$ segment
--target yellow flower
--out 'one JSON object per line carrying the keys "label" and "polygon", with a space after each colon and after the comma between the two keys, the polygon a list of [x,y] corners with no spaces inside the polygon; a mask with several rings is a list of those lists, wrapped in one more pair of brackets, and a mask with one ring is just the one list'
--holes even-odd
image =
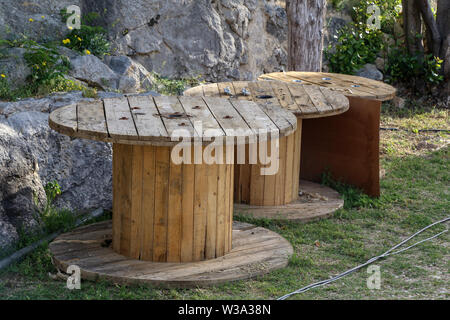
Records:
{"label": "yellow flower", "polygon": [[35,20],[31,18],[30,17],[29,22],[33,22]]}
{"label": "yellow flower", "polygon": [[1,74],[0,76],[3,78],[6,78],[6,75],[5,74]]}
{"label": "yellow flower", "polygon": [[74,28],[70,26],[69,27],[68,25],[68,29],[71,30]]}
{"label": "yellow flower", "polygon": [[90,51],[86,49],[85,52],[88,56],[89,55],[92,53]]}
{"label": "yellow flower", "polygon": [[81,41],[83,40],[79,37],[77,37],[78,41],[82,42]]}
{"label": "yellow flower", "polygon": [[62,40],[63,44],[69,44],[71,42],[70,39],[66,39]]}
{"label": "yellow flower", "polygon": [[41,64],[44,66],[46,66],[46,62],[45,61]]}
{"label": "yellow flower", "polygon": [[40,17],[43,19],[45,19],[45,16],[43,15]]}

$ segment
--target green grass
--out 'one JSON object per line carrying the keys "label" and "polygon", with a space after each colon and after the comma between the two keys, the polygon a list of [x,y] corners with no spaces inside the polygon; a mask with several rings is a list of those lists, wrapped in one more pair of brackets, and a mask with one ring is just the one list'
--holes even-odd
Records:
{"label": "green grass", "polygon": [[[357,190],[341,185],[335,186],[344,194],[347,201],[346,207],[338,211],[332,218],[306,224],[297,224],[289,222],[247,218],[238,215],[236,219],[268,228],[284,236],[294,246],[294,253],[287,267],[253,280],[235,282],[214,287],[178,290],[174,289],[159,289],[146,286],[122,286],[104,282],[82,282],[82,290],[67,290],[64,281],[51,279],[48,274],[55,273],[46,244],[20,262],[0,272],[0,299],[273,299],[306,285],[336,275],[385,251],[418,230],[449,215],[450,202],[449,187],[450,176],[449,169],[450,148],[445,147],[437,151],[404,149],[392,154],[382,154],[382,166],[386,173],[381,182],[382,196],[377,201],[360,194]],[[450,267],[449,233],[420,245],[406,252],[377,261],[381,269],[381,290],[369,290],[366,285],[368,276],[366,268],[324,287],[317,288],[293,297],[293,299],[449,299]],[[383,115],[383,126],[389,121],[396,121],[400,126],[423,114],[424,121],[435,122],[433,111],[425,110],[406,115],[399,115],[392,111]],[[416,242],[444,230],[449,224],[434,227],[412,241]],[[382,139],[383,144],[387,139],[398,140],[394,133],[387,133]],[[441,119],[441,124],[445,126],[449,119]]]}

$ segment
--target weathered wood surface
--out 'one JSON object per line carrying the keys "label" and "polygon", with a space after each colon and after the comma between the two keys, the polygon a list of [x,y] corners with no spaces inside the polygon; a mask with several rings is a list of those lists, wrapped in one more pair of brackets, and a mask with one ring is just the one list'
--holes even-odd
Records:
{"label": "weathered wood surface", "polygon": [[213,97],[232,98],[232,100],[250,100],[258,103],[264,111],[280,129],[295,125],[295,121],[285,113],[279,113],[279,107],[291,112],[298,118],[316,118],[337,115],[346,112],[349,107],[348,99],[343,94],[329,90],[325,90],[319,86],[308,83],[304,86],[292,83],[288,83],[281,81],[236,81],[234,82],[227,82],[210,84],[204,85],[189,89],[183,93],[187,96],[192,96],[203,95],[209,97]]}
{"label": "weathered wood surface", "polygon": [[170,160],[171,147],[113,144],[113,229],[112,238],[114,251],[134,259],[159,262],[189,262],[217,258],[229,252],[231,248],[231,229],[233,210],[232,188],[233,164],[175,164]]}
{"label": "weathered wood surface", "polygon": [[276,80],[288,83],[302,84],[306,86],[311,85],[316,85],[328,88],[333,91],[341,93],[347,96],[378,100],[383,101],[393,99],[396,93],[396,89],[389,85],[379,81],[372,80],[367,78],[349,75],[331,73],[315,72],[304,72],[291,71],[287,72],[282,72],[265,74],[260,76],[258,80]]}
{"label": "weathered wood surface", "polygon": [[303,180],[301,180],[299,189],[300,191],[300,196],[297,200],[285,205],[279,206],[258,206],[239,204],[234,205],[235,214],[248,216],[255,218],[262,218],[286,220],[304,223],[315,220],[329,217],[344,206],[344,201],[336,191],[318,184]]}
{"label": "weathered wood surface", "polygon": [[231,281],[253,278],[287,266],[289,257],[294,253],[291,244],[278,234],[263,228],[254,226],[248,224],[235,222],[232,229],[233,237],[232,250],[223,257],[200,262],[176,263],[172,262],[164,263],[135,260],[116,253],[109,245],[112,239],[112,221],[107,221],[79,228],[71,232],[59,236],[49,247],[56,265],[61,271],[66,271],[69,265],[75,264],[80,267],[82,279],[95,281],[101,279],[122,284],[147,284],[162,287],[180,287],[184,288],[209,286]]}
{"label": "weathered wood surface", "polygon": [[170,146],[176,145],[180,139],[172,139],[181,136],[192,142],[200,137],[203,144],[209,144],[212,138],[223,136],[235,139],[244,137],[247,141],[252,138],[258,139],[261,135],[260,130],[266,129],[281,136],[290,135],[296,128],[296,118],[287,111],[274,105],[269,108],[265,105],[247,101],[212,98],[204,99],[200,97],[173,97],[129,96],[118,98],[112,98],[87,102],[82,102],[61,108],[53,112],[49,118],[50,127],[63,134],[76,137],[108,142],[137,145],[147,145]]}

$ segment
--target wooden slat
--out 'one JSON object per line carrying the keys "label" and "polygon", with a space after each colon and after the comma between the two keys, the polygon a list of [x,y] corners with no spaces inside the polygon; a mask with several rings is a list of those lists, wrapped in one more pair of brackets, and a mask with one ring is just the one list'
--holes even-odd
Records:
{"label": "wooden slat", "polygon": [[[283,185],[285,189],[283,193],[284,199],[279,203],[289,203],[296,198],[293,192],[293,184],[298,184],[299,177],[294,177],[295,168],[296,164],[294,160],[296,149],[294,144],[296,135],[297,135],[297,130],[295,133],[285,138],[286,139],[285,144],[285,150],[280,146],[280,155],[286,154],[279,157],[286,161],[279,161],[283,163],[285,176],[284,179],[285,179]],[[284,148],[284,142],[283,145]]]}
{"label": "wooden slat", "polygon": [[304,88],[314,105],[320,113],[328,113],[333,111],[333,107],[332,106],[328,104],[328,102],[318,86],[304,86]]}
{"label": "wooden slat", "polygon": [[207,183],[208,187],[207,206],[206,232],[205,259],[211,259],[216,257],[216,253],[217,221],[217,201],[218,183],[219,165],[214,164],[207,166],[207,177],[208,181]]}
{"label": "wooden slat", "polygon": [[269,83],[272,86],[273,90],[276,95],[281,106],[297,115],[302,113],[292,96],[286,84],[282,82],[278,81],[273,81]]}
{"label": "wooden slat", "polygon": [[142,176],[143,176],[144,147],[134,145],[132,148],[132,162],[131,185],[131,207],[130,214],[131,218],[130,225],[131,223],[130,242],[130,256],[136,259],[140,259],[141,255],[141,243],[142,223],[141,225],[142,217],[142,198],[147,196],[143,192]]}
{"label": "wooden slat", "polygon": [[279,134],[279,130],[277,126],[257,104],[251,101],[245,100],[241,100],[231,99],[230,101],[233,106],[238,112],[255,134],[259,132],[265,132],[269,134],[274,133],[278,135]]}
{"label": "wooden slat", "polygon": [[154,230],[153,249],[153,261],[159,261],[163,262],[166,261],[167,255],[167,226],[169,186],[169,182],[167,178],[169,176],[170,160],[170,147],[158,147],[156,150],[156,165],[155,198]]}
{"label": "wooden slat", "polygon": [[203,96],[220,97],[221,95],[219,91],[218,85],[215,82],[214,84],[210,84],[202,86],[203,92]]}
{"label": "wooden slat", "polygon": [[167,131],[160,117],[154,116],[158,114],[158,110],[156,107],[152,97],[148,96],[128,96],[129,107],[130,107],[139,137],[139,139],[144,140],[154,140],[158,141],[165,140],[169,140]]}
{"label": "wooden slat", "polygon": [[[280,185],[277,185],[277,174],[271,175],[265,175],[261,177],[264,179],[263,203],[264,206],[276,204],[276,199],[275,201],[277,187],[280,187]],[[272,141],[267,141],[267,160],[272,156],[272,153],[277,153],[281,150],[276,150],[276,144],[274,146],[275,148],[272,148]],[[271,165],[269,164],[265,164],[264,167],[267,168]],[[279,146],[279,141],[277,138],[278,142],[278,148]],[[274,139],[274,144],[277,142]]]}
{"label": "wooden slat", "polygon": [[232,82],[222,82],[217,84],[220,97],[225,98],[229,98],[235,95],[236,95],[236,93],[234,89],[233,84]]}
{"label": "wooden slat", "polygon": [[203,165],[195,165],[195,178],[194,203],[194,261],[204,260],[205,256],[206,227],[207,217],[207,197],[205,197],[208,191],[208,177],[207,166]]}
{"label": "wooden slat", "polygon": [[181,229],[182,233],[181,240],[182,238],[181,247],[181,262],[189,261],[193,261],[194,237],[194,200],[195,164],[187,164],[183,166],[182,195],[183,193],[182,206],[182,223]]}
{"label": "wooden slat", "polygon": [[[190,137],[194,137],[194,129],[189,118],[187,117],[183,108],[180,102],[177,97],[161,96],[154,98],[155,103],[160,115],[163,115],[162,120],[167,131],[169,136],[172,136],[176,130],[180,130],[181,129],[186,130]],[[177,118],[179,117],[167,118],[171,115],[173,115],[177,113],[185,117]]]}
{"label": "wooden slat", "polygon": [[49,124],[52,129],[56,131],[69,136],[73,136],[77,131],[77,108],[76,104],[62,107],[52,112],[49,117]]}
{"label": "wooden slat", "polygon": [[210,97],[203,97],[203,98],[211,112],[226,134],[228,130],[247,130],[250,132],[252,132],[247,124],[233,106],[230,101],[218,98]]}
{"label": "wooden slat", "polygon": [[183,165],[176,165],[172,163],[170,165],[169,192],[168,203],[167,242],[167,262],[179,262],[181,261],[182,221],[182,214],[183,180]]}
{"label": "wooden slat", "polygon": [[[253,101],[253,100],[251,92],[251,88],[249,88],[248,83],[247,81],[236,81],[232,83],[234,90],[235,94],[237,95],[234,97],[240,100],[249,100]],[[247,92],[248,95],[243,95],[243,91]]]}
{"label": "wooden slat", "polygon": [[192,115],[191,121],[195,127],[195,122],[200,121],[202,128],[203,132],[196,132],[196,134],[205,138],[210,139],[217,136],[224,136],[225,134],[221,127],[217,121],[214,117],[206,104],[200,95],[199,97],[190,97],[188,100],[187,97],[179,97],[179,99],[183,108],[187,114]]}
{"label": "wooden slat", "polygon": [[302,111],[302,113],[306,114],[313,113],[319,113],[319,112],[312,102],[309,96],[305,90],[304,86],[296,85],[288,85],[288,88],[291,93],[292,96],[296,103]]}
{"label": "wooden slat", "polygon": [[343,95],[336,95],[331,89],[324,87],[320,87],[320,89],[322,93],[325,97],[330,105],[335,109],[341,109],[348,110],[349,106],[349,102],[347,98]]}
{"label": "wooden slat", "polygon": [[105,114],[102,101],[94,101],[92,102],[83,102],[78,104],[77,107],[78,132],[86,137],[93,136],[101,138],[108,138],[108,132],[106,124]]}
{"label": "wooden slat", "polygon": [[223,165],[218,168],[217,193],[217,210],[216,229],[217,227],[216,236],[216,255],[221,256],[225,253],[226,225],[225,227],[226,211],[226,192],[227,187],[226,182],[226,167],[227,166]]}
{"label": "wooden slat", "polygon": [[144,149],[143,163],[144,169],[142,181],[143,186],[142,209],[141,224],[146,227],[146,232],[141,235],[142,242],[141,259],[145,260],[149,260],[153,259],[153,238],[155,206],[156,174],[156,147],[149,146]]}
{"label": "wooden slat", "polygon": [[133,140],[138,136],[130,110],[127,98],[112,98],[110,99],[104,99],[104,104],[107,126],[109,134],[111,138],[116,139]]}

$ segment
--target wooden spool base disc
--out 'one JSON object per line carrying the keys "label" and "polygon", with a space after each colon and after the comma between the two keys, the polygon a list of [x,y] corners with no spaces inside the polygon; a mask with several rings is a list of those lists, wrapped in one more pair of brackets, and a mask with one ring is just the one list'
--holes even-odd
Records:
{"label": "wooden spool base disc", "polygon": [[209,286],[231,281],[247,279],[263,275],[271,271],[287,266],[289,257],[294,253],[291,244],[281,236],[269,230],[244,223],[234,222],[233,227],[233,248],[231,252],[222,257],[206,261],[186,263],[170,263],[150,262],[131,259],[116,253],[111,247],[112,231],[112,221],[106,221],[79,228],[71,232],[60,236],[49,246],[55,264],[61,271],[66,271],[68,266],[73,265],[79,266],[81,270],[81,278],[85,280],[94,280],[103,279],[122,284],[147,284],[162,287],[188,288]]}
{"label": "wooden spool base disc", "polygon": [[234,210],[235,214],[240,214],[257,218],[264,218],[285,220],[289,220],[297,222],[307,222],[331,216],[337,210],[342,208],[344,204],[344,200],[340,197],[339,193],[332,189],[309,181],[301,180],[299,189],[301,194],[297,200],[287,205],[279,206],[253,206],[242,204],[234,204]]}

